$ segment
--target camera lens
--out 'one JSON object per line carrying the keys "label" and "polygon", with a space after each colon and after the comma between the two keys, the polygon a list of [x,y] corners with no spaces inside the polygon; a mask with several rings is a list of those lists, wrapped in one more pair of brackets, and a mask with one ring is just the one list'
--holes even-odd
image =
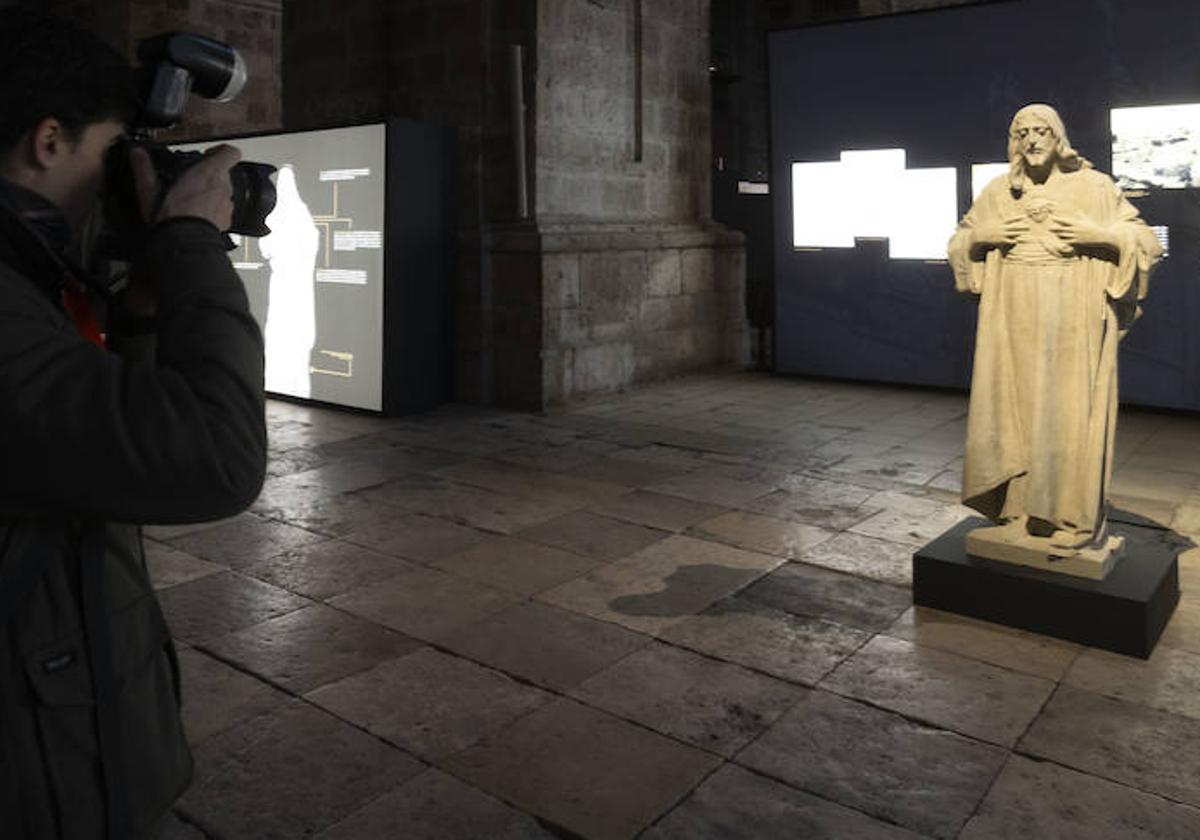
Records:
{"label": "camera lens", "polygon": [[253,162],[240,162],[232,168],[230,175],[233,187],[234,211],[230,233],[256,237],[265,236],[270,232],[264,221],[274,208],[276,201],[276,189],[271,177],[277,168],[268,164]]}

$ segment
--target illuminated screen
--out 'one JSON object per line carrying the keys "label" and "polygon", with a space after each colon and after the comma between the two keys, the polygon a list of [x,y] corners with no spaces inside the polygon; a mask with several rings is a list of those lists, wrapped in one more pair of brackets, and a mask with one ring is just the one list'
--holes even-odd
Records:
{"label": "illuminated screen", "polygon": [[[262,239],[239,238],[230,257],[246,288],[253,313],[263,330],[266,350],[266,386],[267,392],[382,411],[383,288],[386,128],[382,124],[239,139],[233,141],[245,159],[276,165],[277,206],[266,221],[272,232]],[[182,149],[203,149],[210,143],[176,147]]]}
{"label": "illuminated screen", "polygon": [[1153,188],[1176,189],[1200,186],[1200,104],[1118,108],[1111,111],[1113,175],[1124,190],[1136,190]]}
{"label": "illuminated screen", "polygon": [[971,168],[972,190],[972,200],[977,199],[987,185],[994,179],[1008,174],[1010,167],[1010,163],[1005,162],[1001,163],[993,163],[973,164]]}
{"label": "illuminated screen", "polygon": [[798,162],[792,164],[793,225],[793,246],[797,248],[851,248],[859,238],[886,239],[891,259],[944,259],[947,231],[953,228],[957,219],[957,174],[954,168],[907,169],[904,149],[842,151],[839,160],[831,162]]}
{"label": "illuminated screen", "polygon": [[1167,226],[1155,225],[1151,227],[1163,250],[1163,259],[1166,259],[1170,253],[1170,232]]}

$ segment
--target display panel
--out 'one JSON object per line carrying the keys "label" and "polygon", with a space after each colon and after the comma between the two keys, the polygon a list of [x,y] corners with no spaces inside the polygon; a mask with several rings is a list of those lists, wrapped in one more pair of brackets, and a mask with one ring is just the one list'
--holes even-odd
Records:
{"label": "display panel", "polygon": [[[266,221],[272,232],[261,239],[239,238],[230,259],[245,284],[252,310],[264,333],[266,356],[266,390],[272,393],[379,411],[383,406],[383,326],[386,127],[382,124],[243,138],[230,141],[241,150],[243,158],[277,165],[277,205]],[[204,149],[212,142],[175,147],[182,149]]]}
{"label": "display panel", "polygon": [[1113,175],[1124,190],[1153,189],[1180,189],[1200,186],[1200,104],[1179,104],[1145,107],[1118,108],[1111,111]]}
{"label": "display panel", "polygon": [[854,247],[856,238],[886,239],[891,259],[939,259],[945,256],[945,230],[955,224],[957,211],[956,173],[953,168],[929,169],[907,169],[904,149],[844,151],[836,162],[799,162],[792,164],[793,240],[794,248]]}
{"label": "display panel", "polygon": [[[1193,165],[1200,121],[1200,52],[1177,33],[1200,29],[1200,4],[1176,0],[1097,4],[1094,0],[1005,0],[770,33],[769,44],[773,213],[775,222],[775,362],[781,372],[956,387],[970,384],[976,301],[956,292],[943,250],[955,227],[935,221],[918,235],[924,259],[897,259],[895,226],[935,218],[923,209],[928,196],[916,184],[862,194],[856,174],[844,169],[844,150],[903,150],[906,171],[954,170],[957,218],[962,216],[986,184],[1006,171],[1008,123],[1020,106],[1047,101],[1063,115],[1073,146],[1102,172],[1112,173],[1170,253],[1153,274],[1142,317],[1121,343],[1121,399],[1147,405],[1200,409],[1200,330],[1200,277],[1200,163]],[[798,183],[795,164],[822,164],[802,174]],[[879,221],[877,207],[891,207],[892,219]]]}
{"label": "display panel", "polygon": [[971,169],[972,200],[977,199],[987,185],[996,178],[1008,174],[1011,165],[1006,162],[994,163],[972,164]]}

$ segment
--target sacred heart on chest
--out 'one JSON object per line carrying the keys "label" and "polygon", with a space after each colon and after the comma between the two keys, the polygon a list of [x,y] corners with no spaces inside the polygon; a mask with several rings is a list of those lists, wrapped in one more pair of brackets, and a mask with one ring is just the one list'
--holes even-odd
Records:
{"label": "sacred heart on chest", "polygon": [[1027,204],[1025,208],[1025,214],[1033,221],[1039,224],[1043,222],[1054,213],[1055,208],[1052,202],[1045,200],[1032,201]]}

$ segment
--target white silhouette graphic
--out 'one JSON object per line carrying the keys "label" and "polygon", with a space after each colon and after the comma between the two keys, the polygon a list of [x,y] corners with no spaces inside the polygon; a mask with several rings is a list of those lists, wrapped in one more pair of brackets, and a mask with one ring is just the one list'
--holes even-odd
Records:
{"label": "white silhouette graphic", "polygon": [[276,181],[277,200],[275,208],[265,221],[272,232],[259,240],[259,251],[269,264],[268,306],[264,331],[266,360],[265,383],[266,391],[304,398],[311,397],[310,359],[316,335],[314,277],[321,235],[312,215],[299,192],[293,167],[285,164],[279,169]]}

